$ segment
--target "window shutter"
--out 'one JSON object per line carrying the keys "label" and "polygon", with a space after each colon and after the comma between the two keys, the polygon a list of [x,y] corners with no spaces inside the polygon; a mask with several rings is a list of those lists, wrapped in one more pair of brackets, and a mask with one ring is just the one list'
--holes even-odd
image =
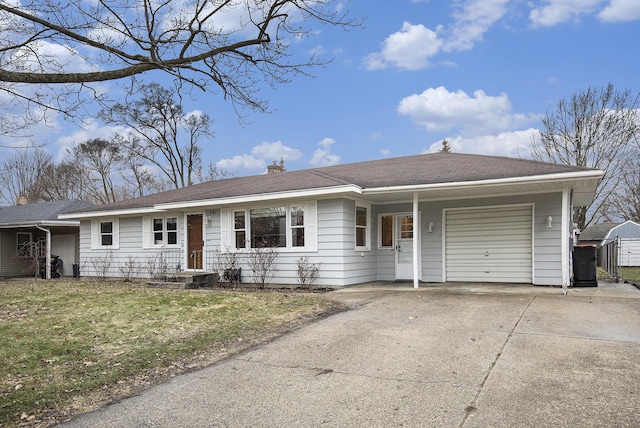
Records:
{"label": "window shutter", "polygon": [[317,251],[318,247],[317,242],[317,201],[311,201],[307,203],[305,217],[305,246],[307,251]]}
{"label": "window shutter", "polygon": [[220,250],[223,251],[234,248],[231,231],[232,216],[231,209],[227,208],[222,208],[220,211]]}
{"label": "window shutter", "polygon": [[152,248],[151,227],[151,217],[145,215],[142,219],[142,248]]}
{"label": "window shutter", "polygon": [[110,249],[119,249],[119,219],[117,218],[112,219],[113,225],[113,244]]}
{"label": "window shutter", "polygon": [[100,247],[99,226],[99,221],[94,219],[92,220],[91,221],[91,249],[99,249]]}

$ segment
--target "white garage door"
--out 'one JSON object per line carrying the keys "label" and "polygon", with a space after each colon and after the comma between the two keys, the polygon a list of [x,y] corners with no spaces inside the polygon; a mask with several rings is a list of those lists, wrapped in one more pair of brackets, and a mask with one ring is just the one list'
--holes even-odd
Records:
{"label": "white garage door", "polygon": [[508,206],[477,209],[449,210],[445,212],[446,231],[445,245],[446,281],[484,282],[503,282],[532,283],[532,206],[527,206]]}

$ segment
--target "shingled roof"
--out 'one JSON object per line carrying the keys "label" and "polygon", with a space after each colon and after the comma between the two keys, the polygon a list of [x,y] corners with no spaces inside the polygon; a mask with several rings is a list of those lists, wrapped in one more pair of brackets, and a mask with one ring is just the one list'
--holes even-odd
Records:
{"label": "shingled roof", "polygon": [[91,209],[95,206],[89,203],[77,200],[67,200],[63,201],[55,201],[32,204],[20,205],[0,208],[0,226],[10,226],[36,223],[40,224],[47,223],[60,223],[58,219],[58,215],[75,211]]}
{"label": "shingled roof", "polygon": [[360,189],[371,189],[404,186],[469,182],[519,177],[531,177],[595,170],[588,168],[553,164],[523,159],[455,153],[434,153],[369,161],[278,173],[241,177],[212,181],[97,207],[82,212],[138,209],[163,204],[202,200],[212,200],[245,196],[330,188],[341,186],[355,186]]}

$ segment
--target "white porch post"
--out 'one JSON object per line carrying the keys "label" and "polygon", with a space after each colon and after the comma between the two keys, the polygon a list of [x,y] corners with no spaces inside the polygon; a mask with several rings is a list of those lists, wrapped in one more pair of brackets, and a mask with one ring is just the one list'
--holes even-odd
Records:
{"label": "white porch post", "polygon": [[50,229],[45,228],[38,225],[35,225],[37,229],[44,231],[46,235],[45,259],[45,279],[51,279],[51,233]]}
{"label": "white porch post", "polygon": [[570,283],[570,240],[569,242],[570,235],[570,231],[569,227],[572,220],[571,212],[572,208],[570,201],[570,193],[569,189],[565,188],[562,195],[562,208],[561,229],[562,261],[562,287],[565,292]]}
{"label": "white porch post", "polygon": [[418,193],[414,191],[413,196],[413,280],[414,288],[419,288],[419,281],[420,271],[419,254],[420,224],[418,208]]}

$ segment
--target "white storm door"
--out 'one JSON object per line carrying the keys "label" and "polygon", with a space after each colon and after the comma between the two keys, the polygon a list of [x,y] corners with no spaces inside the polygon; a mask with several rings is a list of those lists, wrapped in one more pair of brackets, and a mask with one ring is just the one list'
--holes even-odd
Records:
{"label": "white storm door", "polygon": [[413,214],[397,214],[395,222],[396,238],[396,255],[395,259],[396,271],[396,280],[408,280],[413,279],[413,262],[414,258],[413,249],[413,235],[414,233]]}

